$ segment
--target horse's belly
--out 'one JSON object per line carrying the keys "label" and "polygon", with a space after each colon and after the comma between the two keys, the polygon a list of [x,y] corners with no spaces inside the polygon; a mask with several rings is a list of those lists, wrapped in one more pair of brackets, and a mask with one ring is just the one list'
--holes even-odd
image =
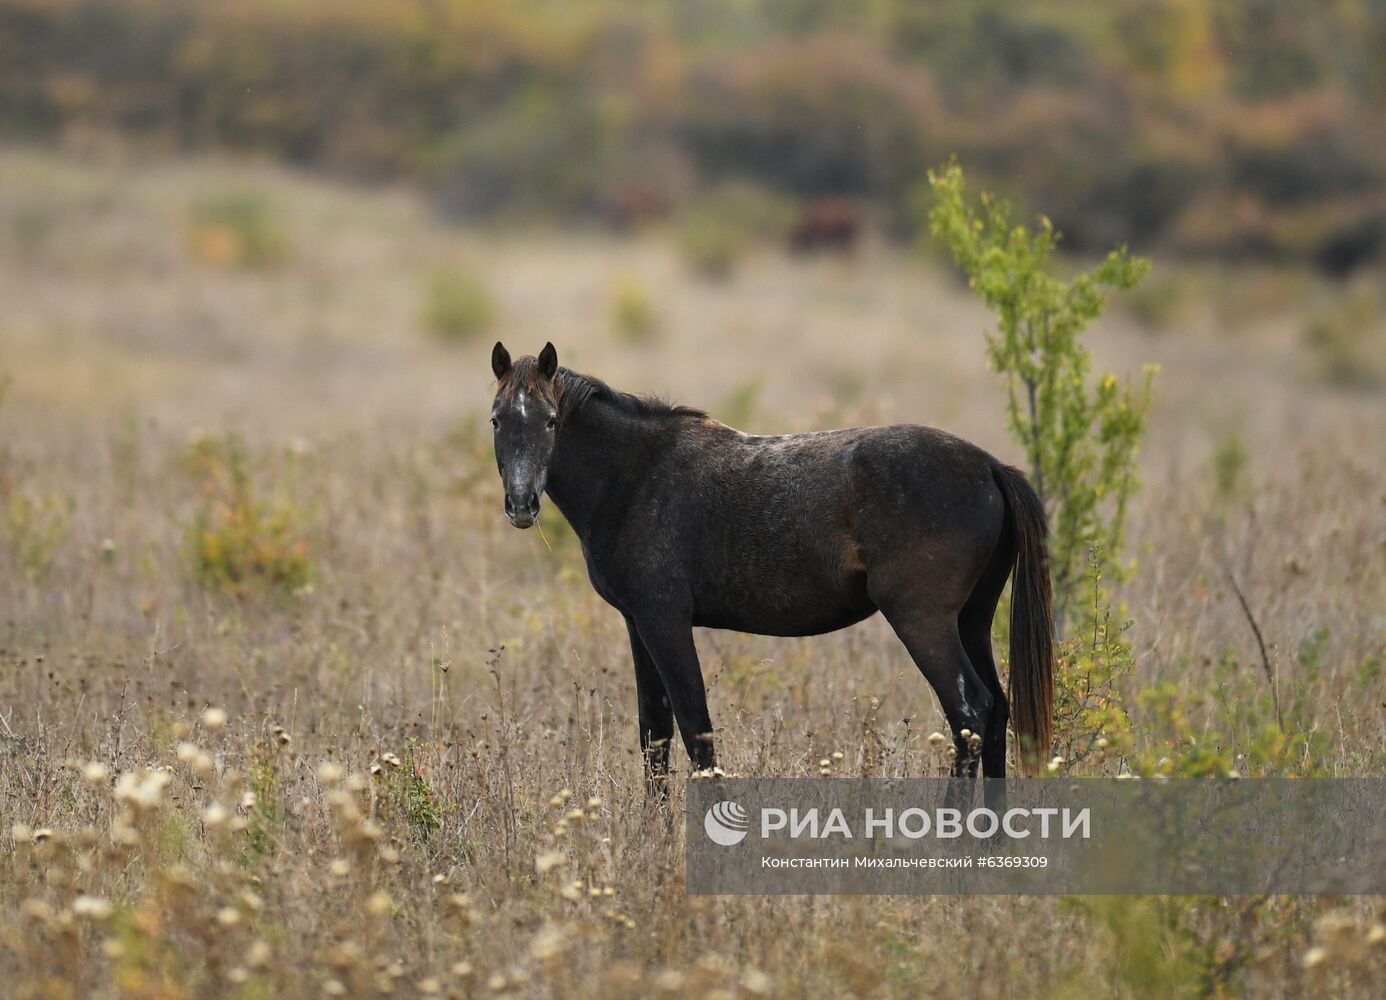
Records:
{"label": "horse's belly", "polygon": [[778,587],[762,589],[725,586],[697,601],[693,623],[699,626],[778,636],[810,636],[838,630],[864,620],[877,610],[867,595],[864,574],[855,575],[831,582],[800,580],[793,584],[781,583]]}

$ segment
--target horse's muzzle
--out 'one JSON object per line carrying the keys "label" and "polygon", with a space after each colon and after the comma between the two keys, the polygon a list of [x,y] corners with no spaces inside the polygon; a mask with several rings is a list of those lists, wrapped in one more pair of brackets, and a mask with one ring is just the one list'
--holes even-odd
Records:
{"label": "horse's muzzle", "polygon": [[531,527],[535,524],[540,510],[540,503],[538,493],[531,490],[528,499],[515,503],[507,491],[505,496],[504,507],[506,515],[512,525],[517,528],[524,529]]}

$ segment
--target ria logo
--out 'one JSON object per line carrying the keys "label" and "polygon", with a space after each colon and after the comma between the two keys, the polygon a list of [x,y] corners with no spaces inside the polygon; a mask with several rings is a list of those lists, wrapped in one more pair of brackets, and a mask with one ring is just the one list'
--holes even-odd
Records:
{"label": "ria logo", "polygon": [[734,846],[746,838],[749,828],[749,816],[744,808],[735,802],[730,800],[717,802],[706,812],[704,826],[707,837],[720,846]]}

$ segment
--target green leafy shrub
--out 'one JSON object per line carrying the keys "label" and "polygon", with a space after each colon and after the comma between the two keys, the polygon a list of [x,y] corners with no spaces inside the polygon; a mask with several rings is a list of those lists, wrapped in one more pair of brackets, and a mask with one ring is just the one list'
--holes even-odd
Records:
{"label": "green leafy shrub", "polygon": [[426,329],[440,340],[451,343],[463,343],[472,340],[486,332],[493,322],[494,308],[490,295],[481,281],[473,273],[449,269],[439,269],[430,276],[425,291],[423,311],[423,322]]}
{"label": "green leafy shrub", "polygon": [[251,805],[247,819],[245,845],[248,860],[250,854],[262,858],[273,853],[283,824],[281,783],[279,753],[282,746],[283,730],[277,730],[272,741],[256,740],[251,752],[247,780],[251,798],[248,800]]}
{"label": "green leafy shrub", "polygon": [[417,842],[427,846],[442,827],[446,807],[428,781],[428,766],[421,758],[420,748],[417,740],[409,739],[405,744],[402,758],[391,754],[384,754],[377,774],[382,780],[382,806],[386,813],[402,818]]}
{"label": "green leafy shrub", "polygon": [[202,501],[187,532],[195,576],[204,586],[236,593],[260,587],[296,594],[305,592],[313,580],[314,566],[303,524],[304,518],[295,504],[286,500],[271,503],[257,499],[247,470],[242,443],[233,435],[198,439],[191,447],[187,461],[201,481]]}
{"label": "green leafy shrub", "polygon": [[1177,322],[1187,310],[1189,303],[1185,285],[1172,275],[1161,279],[1151,278],[1130,289],[1125,299],[1126,310],[1143,329],[1153,332],[1164,331]]}
{"label": "green leafy shrub", "polygon": [[657,333],[659,328],[659,317],[652,297],[644,285],[633,277],[622,277],[613,287],[610,305],[612,325],[618,337],[629,343],[649,342]]}
{"label": "green leafy shrub", "polygon": [[34,579],[42,579],[48,575],[58,551],[69,535],[75,503],[71,498],[54,494],[40,495],[17,490],[10,494],[4,522],[5,536],[12,558]]}
{"label": "green leafy shrub", "polygon": [[1105,601],[1101,576],[1102,560],[1094,549],[1089,560],[1091,605],[1089,629],[1060,643],[1056,656],[1054,728],[1056,733],[1056,755],[1066,767],[1094,758],[1118,762],[1134,748],[1135,738],[1131,717],[1125,702],[1123,687],[1135,664],[1130,644],[1124,636],[1132,623],[1114,623],[1111,605]]}
{"label": "green leafy shrub", "polygon": [[1215,482],[1218,495],[1224,499],[1232,498],[1238,491],[1248,459],[1248,453],[1240,435],[1234,431],[1224,436],[1215,449],[1212,458]]}
{"label": "green leafy shrub", "polygon": [[205,200],[194,206],[187,234],[188,249],[195,260],[211,266],[232,269],[262,270],[281,265],[289,259],[291,247],[289,237],[271,202],[262,196],[254,194],[233,194]]}
{"label": "green leafy shrub", "polygon": [[694,201],[682,215],[678,232],[679,244],[688,263],[695,272],[712,279],[725,279],[733,273],[747,252],[758,242],[782,242],[793,224],[795,212],[790,202],[754,185],[739,183],[726,183],[713,188]]}
{"label": "green leafy shrub", "polygon": [[1144,425],[1154,367],[1148,365],[1142,382],[1135,387],[1111,374],[1092,379],[1090,353],[1079,338],[1106,306],[1101,288],[1131,289],[1150,269],[1146,261],[1128,256],[1124,248],[1111,252],[1095,269],[1065,282],[1051,274],[1050,262],[1060,237],[1048,219],[1040,217],[1034,230],[1014,223],[1009,203],[984,193],[976,210],[966,201],[963,171],[955,162],[928,176],[936,199],[929,213],[930,233],[948,247],[976,293],[997,315],[997,329],[987,337],[989,364],[1005,381],[1009,429],[1025,450],[1031,480],[1051,517],[1050,565],[1054,583],[1055,619],[1060,631],[1073,613],[1084,608],[1085,566],[1094,548],[1103,558],[1099,579],[1121,579],[1124,520],[1128,502],[1137,485],[1136,454]]}
{"label": "green leafy shrub", "polygon": [[760,379],[752,379],[735,386],[713,407],[712,411],[718,419],[733,427],[747,427],[753,419],[758,407],[763,384]]}
{"label": "green leafy shrub", "polygon": [[725,280],[731,277],[749,248],[747,231],[735,221],[714,211],[703,208],[694,208],[685,213],[680,222],[678,233],[679,246],[688,265],[696,274],[711,280]]}
{"label": "green leafy shrub", "polygon": [[1372,388],[1382,381],[1378,359],[1386,338],[1381,335],[1386,326],[1378,296],[1371,290],[1357,289],[1313,311],[1304,328],[1303,339],[1311,355],[1312,373],[1327,384],[1344,388]]}

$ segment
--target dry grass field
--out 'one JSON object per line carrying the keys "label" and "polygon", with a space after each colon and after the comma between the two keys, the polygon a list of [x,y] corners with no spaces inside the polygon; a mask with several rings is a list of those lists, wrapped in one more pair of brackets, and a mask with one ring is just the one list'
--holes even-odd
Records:
{"label": "dry grass field", "polygon": [[[988,316],[945,271],[880,244],[847,259],[792,259],[772,247],[753,252],[724,283],[697,278],[668,238],[445,229],[408,192],[341,187],[247,164],[85,162],[11,149],[0,154],[0,775],[0,993],[12,997],[591,996],[1379,996],[1386,985],[1381,901],[1364,899],[696,898],[683,891],[680,759],[671,819],[646,801],[637,757],[634,687],[622,619],[590,590],[576,543],[549,510],[543,536],[506,525],[486,429],[492,339],[528,354],[553,339],[564,363],[631,390],[660,392],[761,432],[907,420],[944,426],[1015,462],[982,344]],[[1386,766],[1386,467],[1381,274],[1336,289],[1299,274],[1160,268],[1157,303],[1114,307],[1091,335],[1099,365],[1124,373],[1161,365],[1130,534],[1139,571],[1120,593],[1135,665],[1120,681],[1136,743],[1059,769],[1106,775],[1203,750],[1244,773],[1382,774]],[[841,775],[942,773],[927,736],[944,725],[927,687],[888,628],[877,621],[802,642],[709,632],[697,636],[725,769],[736,775]],[[448,339],[429,329],[432,279],[462,272],[487,296],[483,317]],[[1290,757],[1264,750],[1267,677],[1224,568],[1230,566],[1267,641],[1277,695],[1296,737]]]}

